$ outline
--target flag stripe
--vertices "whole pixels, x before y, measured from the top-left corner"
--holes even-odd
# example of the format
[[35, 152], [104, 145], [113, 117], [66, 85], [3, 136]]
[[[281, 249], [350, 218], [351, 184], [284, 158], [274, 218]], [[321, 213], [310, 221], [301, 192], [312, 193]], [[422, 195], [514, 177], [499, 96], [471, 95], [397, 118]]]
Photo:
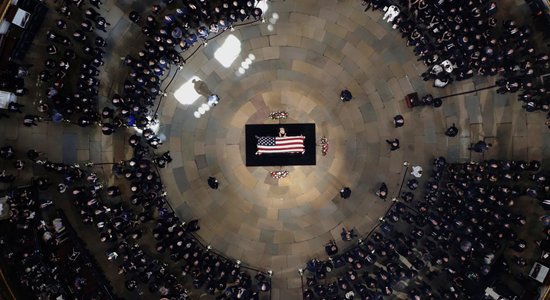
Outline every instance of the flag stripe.
[[258, 147], [258, 150], [270, 150], [274, 149], [283, 150], [302, 149], [306, 148], [302, 146], [297, 146], [293, 147]]
[[276, 144], [279, 145], [293, 144], [297, 144], [298, 143], [303, 144], [303, 140], [288, 140], [286, 141], [276, 141]]
[[259, 137], [257, 145], [257, 150], [256, 154], [267, 153], [304, 153], [305, 151], [304, 141], [305, 137], [303, 136], [291, 136], [289, 137]]
[[304, 146], [302, 145], [291, 145], [287, 146], [258, 146], [259, 149], [283, 149], [300, 148], [304, 148]]
[[278, 144], [274, 146], [272, 145], [258, 145], [258, 147], [281, 147], [296, 146], [296, 145], [299, 146], [304, 144], [302, 143], [290, 143], [286, 144]]
[[305, 139], [305, 137], [303, 136], [292, 136], [288, 137], [288, 136], [286, 137], [274, 137], [278, 140], [296, 139]]
[[256, 152], [259, 153], [301, 153], [306, 151], [303, 149], [301, 150], [290, 151], [288, 150], [263, 150]]

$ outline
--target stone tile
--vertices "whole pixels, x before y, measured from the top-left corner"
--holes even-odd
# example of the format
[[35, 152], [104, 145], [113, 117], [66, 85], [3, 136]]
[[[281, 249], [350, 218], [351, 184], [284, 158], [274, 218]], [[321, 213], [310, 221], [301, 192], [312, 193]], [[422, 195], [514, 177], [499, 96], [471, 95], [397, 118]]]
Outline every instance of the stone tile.
[[177, 168], [173, 169], [173, 171], [174, 177], [178, 185], [178, 187], [181, 193], [185, 192], [189, 187], [188, 185], [187, 178], [185, 174], [185, 171], [183, 167], [179, 167], [181, 168]]
[[465, 96], [466, 104], [466, 108], [468, 111], [468, 115], [470, 119], [470, 123], [481, 123], [482, 119], [479, 102], [479, 98], [475, 96]]
[[327, 46], [323, 54], [325, 56], [331, 60], [336, 62], [340, 62], [343, 59], [344, 55], [338, 50], [330, 46]]
[[497, 107], [505, 107], [510, 106], [510, 100], [508, 96], [508, 95], [494, 93], [493, 95], [494, 101], [494, 106]]
[[76, 149], [78, 137], [76, 134], [65, 134], [64, 133], [62, 142], [63, 146], [63, 162], [66, 163], [71, 163], [77, 160], [77, 156]]
[[81, 161], [79, 162], [85, 161], [89, 161], [90, 159], [90, 153], [88, 149], [85, 149], [81, 150], [77, 150], [77, 156], [76, 154], [77, 161]]
[[239, 30], [241, 40], [248, 40], [260, 37], [261, 35], [261, 33], [258, 26], [246, 26]]
[[277, 231], [274, 233], [273, 242], [273, 243], [278, 244], [290, 243], [294, 242], [294, 236], [292, 232], [288, 231]]
[[206, 156], [204, 155], [199, 155], [195, 157], [195, 162], [198, 169], [202, 169], [207, 167], [208, 165], [206, 160]]

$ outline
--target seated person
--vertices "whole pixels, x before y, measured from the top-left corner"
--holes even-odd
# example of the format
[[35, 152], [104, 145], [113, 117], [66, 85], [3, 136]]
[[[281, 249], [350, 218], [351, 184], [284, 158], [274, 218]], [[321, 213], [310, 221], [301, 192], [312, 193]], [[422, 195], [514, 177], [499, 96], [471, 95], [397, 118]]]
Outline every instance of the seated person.
[[398, 7], [394, 5], [392, 5], [388, 7], [384, 7], [385, 15], [384, 13], [383, 20], [386, 20], [387, 18], [387, 22], [390, 23], [399, 15], [400, 11]]
[[330, 242], [325, 245], [325, 252], [326, 252], [328, 256], [333, 256], [337, 254], [338, 252], [338, 248], [334, 240], [331, 240]]
[[414, 190], [418, 188], [419, 187], [419, 183], [418, 180], [414, 179], [409, 179], [407, 183], [407, 187], [412, 190]]

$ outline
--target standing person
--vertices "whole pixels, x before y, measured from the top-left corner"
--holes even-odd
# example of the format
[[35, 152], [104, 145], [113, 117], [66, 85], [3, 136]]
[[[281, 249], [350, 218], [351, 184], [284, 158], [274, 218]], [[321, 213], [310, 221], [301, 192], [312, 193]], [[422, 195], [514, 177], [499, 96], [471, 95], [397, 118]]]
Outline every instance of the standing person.
[[346, 199], [350, 197], [351, 195], [351, 189], [348, 187], [344, 187], [340, 190], [340, 194], [341, 198]]
[[386, 140], [386, 141], [390, 146], [390, 151], [394, 151], [400, 148], [399, 141], [397, 138], [393, 140]]
[[449, 137], [453, 137], [457, 135], [458, 133], [458, 129], [455, 125], [455, 123], [454, 123], [445, 131], [445, 135]]
[[393, 119], [393, 121], [395, 128], [398, 128], [404, 126], [404, 119], [402, 115], [396, 115]]
[[216, 106], [219, 102], [220, 97], [216, 94], [212, 94], [210, 95], [209, 95], [207, 99], [208, 99], [208, 105], [211, 107]]
[[357, 237], [357, 233], [355, 232], [355, 228], [353, 228], [350, 230], [346, 229], [348, 228], [343, 227], [342, 229], [341, 236], [342, 240], [345, 241], [350, 241], [354, 238]]
[[479, 153], [483, 153], [484, 151], [489, 149], [492, 145], [493, 144], [487, 143], [484, 141], [481, 140], [476, 143], [471, 145], [468, 149], [468, 150], [473, 151]]
[[200, 230], [199, 221], [198, 219], [194, 219], [190, 221], [186, 225], [186, 227], [187, 231], [191, 232], [195, 232], [199, 230]]
[[340, 98], [343, 102], [347, 102], [351, 100], [352, 100], [353, 97], [350, 91], [346, 89], [345, 89], [341, 91]]
[[423, 170], [421, 166], [413, 166], [412, 169], [411, 175], [412, 175], [417, 178], [420, 178], [422, 175]]
[[388, 190], [387, 185], [383, 182], [380, 187], [376, 194], [380, 199], [384, 200], [386, 199], [388, 194]]
[[27, 151], [27, 156], [30, 160], [35, 161], [41, 156], [45, 154], [44, 153], [36, 151], [37, 150], [31, 149]]
[[218, 189], [219, 184], [218, 180], [214, 177], [209, 177], [207, 181], [209, 186], [211, 186], [209, 187], [215, 190]]

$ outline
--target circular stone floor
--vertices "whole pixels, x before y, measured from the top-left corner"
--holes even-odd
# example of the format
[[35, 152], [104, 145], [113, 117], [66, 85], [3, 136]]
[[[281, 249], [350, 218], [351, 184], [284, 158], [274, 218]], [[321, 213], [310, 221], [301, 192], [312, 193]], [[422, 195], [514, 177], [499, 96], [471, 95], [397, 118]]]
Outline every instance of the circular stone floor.
[[[448, 94], [491, 84], [487, 79], [457, 83], [443, 90], [434, 90], [418, 76], [426, 67], [418, 62], [399, 34], [383, 21], [380, 12], [363, 12], [360, 1], [301, 0], [271, 2], [265, 21], [229, 32], [214, 40], [190, 59], [184, 69], [177, 74], [160, 109], [161, 131], [167, 138], [164, 148], [169, 149], [174, 160], [162, 173], [170, 202], [183, 219], [200, 218], [200, 237], [215, 249], [246, 264], [274, 271], [274, 288], [298, 291], [300, 280], [295, 271], [313, 256], [324, 256], [323, 245], [331, 239], [340, 240], [339, 233], [343, 226], [356, 227], [360, 234], [367, 234], [390, 204], [377, 199], [373, 193], [382, 181], [388, 184], [391, 197], [395, 195], [403, 177], [403, 160], [429, 168], [433, 157], [443, 155], [455, 161], [474, 159], [466, 149], [470, 142], [482, 138], [494, 139], [495, 147], [486, 156], [528, 159], [542, 158], [543, 141], [540, 137], [544, 117], [537, 114], [527, 117], [513, 96], [504, 96], [485, 91], [475, 95], [447, 99], [441, 108], [407, 108], [402, 98], [410, 92]], [[271, 179], [269, 172], [278, 168], [245, 166], [244, 124], [277, 124], [267, 117], [270, 111], [287, 110], [290, 117], [282, 123], [316, 123], [317, 138], [326, 135], [330, 144], [329, 154], [323, 157], [317, 146], [317, 166], [288, 167], [289, 177], [279, 180]], [[180, 104], [173, 96], [175, 89], [196, 75], [221, 98], [220, 103], [197, 120], [192, 114], [206, 100], [203, 96], [190, 105]], [[214, 52], [230, 33], [242, 42], [242, 51], [231, 67], [225, 69], [214, 57]], [[452, 122], [461, 129], [459, 137], [450, 140], [442, 134]], [[355, 97], [350, 103], [339, 102], [339, 91], [347, 87]], [[353, 188], [352, 198], [345, 200], [339, 199], [338, 190], [345, 185]], [[251, 54], [256, 58], [243, 75], [238, 70], [239, 64]], [[405, 116], [405, 127], [395, 129], [390, 122], [396, 113]], [[385, 139], [400, 138], [401, 150], [390, 152]], [[220, 190], [210, 190], [205, 182], [209, 175], [220, 180]], [[529, 133], [529, 126], [538, 128], [537, 134]]]

